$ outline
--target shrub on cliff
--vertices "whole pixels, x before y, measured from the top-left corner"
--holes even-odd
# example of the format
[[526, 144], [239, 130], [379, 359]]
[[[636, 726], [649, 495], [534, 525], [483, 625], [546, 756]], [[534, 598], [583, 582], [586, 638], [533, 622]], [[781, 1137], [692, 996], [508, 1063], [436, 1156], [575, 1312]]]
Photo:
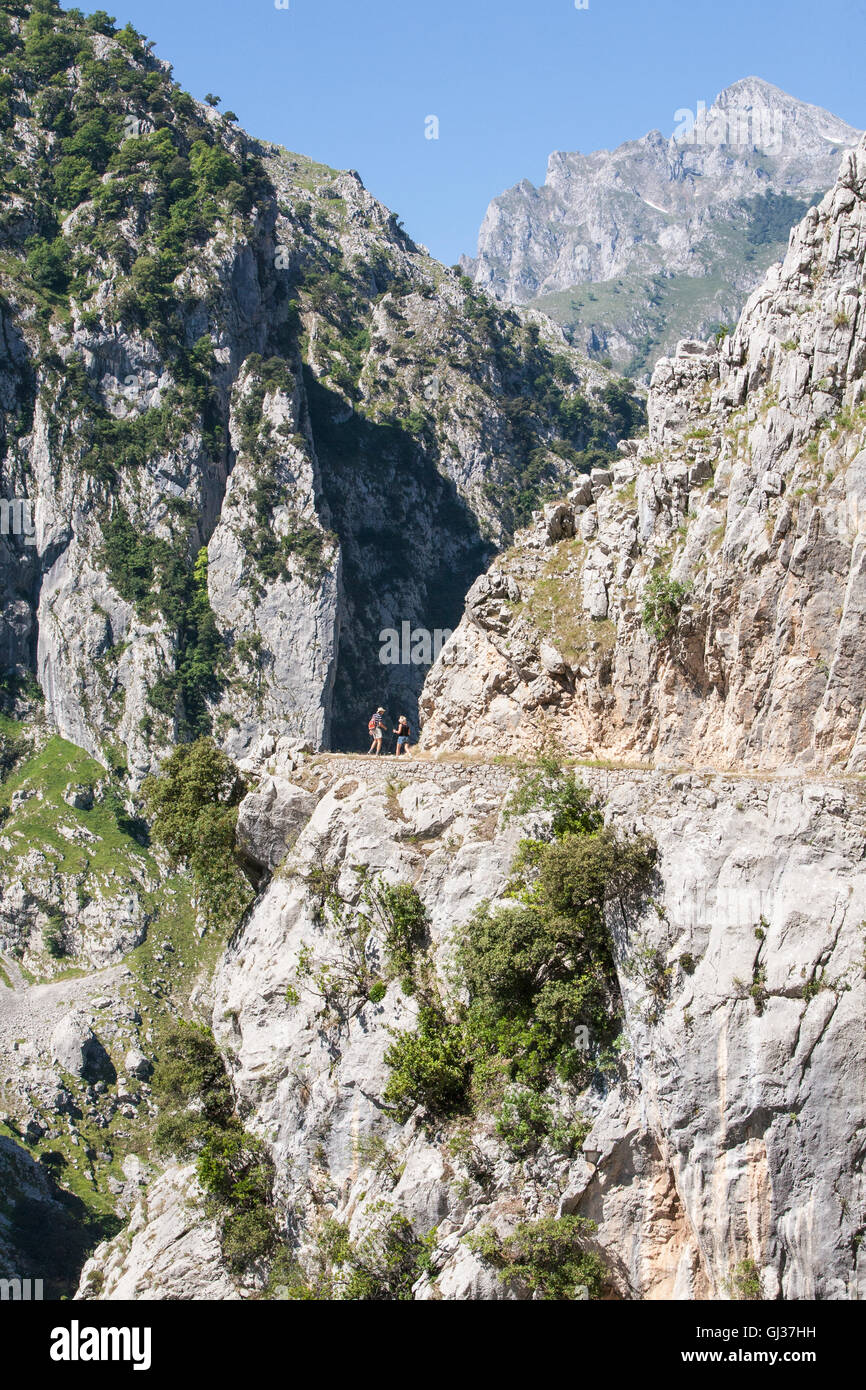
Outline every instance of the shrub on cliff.
[[209, 1135], [227, 1125], [233, 1113], [234, 1099], [225, 1067], [210, 1030], [198, 1025], [180, 1020], [160, 1039], [158, 1064], [153, 1078], [153, 1090], [160, 1108], [160, 1117], [156, 1128], [155, 1143], [159, 1152], [184, 1157], [200, 1152]]
[[268, 1258], [277, 1250], [279, 1235], [272, 1204], [273, 1166], [262, 1141], [246, 1132], [234, 1112], [234, 1097], [225, 1065], [212, 1035], [206, 1028], [180, 1020], [162, 1037], [152, 1089], [161, 1109], [154, 1140], [159, 1153], [196, 1160], [196, 1171], [208, 1212], [219, 1224], [222, 1254], [232, 1270], [240, 1273]]
[[436, 1228], [419, 1238], [407, 1216], [393, 1210], [389, 1202], [379, 1201], [368, 1208], [365, 1215], [369, 1223], [365, 1233], [359, 1240], [352, 1240], [347, 1225], [331, 1217], [325, 1218], [318, 1227], [311, 1269], [306, 1275], [298, 1269], [288, 1270], [284, 1287], [289, 1300], [384, 1301], [412, 1301], [412, 1286], [430, 1266], [430, 1257], [436, 1234]]
[[586, 1248], [587, 1239], [596, 1229], [595, 1222], [573, 1215], [522, 1222], [508, 1237], [500, 1238], [489, 1227], [480, 1231], [470, 1243], [476, 1252], [499, 1269], [501, 1282], [520, 1286], [542, 1300], [572, 1300], [580, 1297], [592, 1299], [600, 1297], [605, 1288], [606, 1272], [603, 1261], [597, 1253]]
[[[383, 883], [364, 866], [352, 866], [359, 880], [360, 899], [357, 903], [342, 896], [338, 888], [339, 870], [322, 862], [309, 871], [306, 880], [316, 921], [327, 929], [331, 939], [326, 958], [305, 942], [300, 949], [294, 984], [290, 986], [290, 999], [297, 1004], [301, 990], [321, 1001], [320, 1019], [344, 1024], [369, 1001], [381, 1002], [391, 981], [402, 975], [405, 992], [415, 992], [417, 967], [427, 964], [423, 949], [430, 931], [425, 905], [413, 885]], [[384, 976], [380, 975], [377, 960], [380, 948], [384, 956]]]
[[153, 840], [165, 848], [174, 864], [184, 863], [193, 873], [198, 897], [209, 921], [218, 926], [236, 921], [251, 900], [251, 890], [235, 859], [235, 832], [238, 806], [247, 789], [235, 765], [208, 737], [195, 742], [177, 747], [162, 767], [160, 776], [147, 778], [142, 789], [152, 825]]
[[442, 1008], [429, 1005], [421, 1009], [417, 1031], [399, 1033], [385, 1054], [385, 1061], [392, 1071], [382, 1098], [401, 1122], [406, 1120], [418, 1104], [435, 1116], [446, 1117], [456, 1113], [465, 1106], [471, 1071], [471, 1064], [465, 1034], [460, 1024], [450, 1021]]
[[520, 899], [519, 905], [491, 909], [484, 905], [469, 922], [456, 955], [461, 981], [469, 996], [467, 1028], [476, 1050], [505, 1059], [512, 1079], [543, 1088], [554, 1072], [565, 1080], [586, 1081], [593, 1067], [589, 1051], [579, 1043], [578, 1028], [583, 1027], [599, 1043], [612, 1039], [621, 1004], [611, 941], [604, 913], [615, 900], [624, 901], [639, 895], [651, 871], [655, 853], [652, 844], [640, 836], [627, 837], [603, 827], [567, 833], [552, 842], [526, 841], [516, 861], [522, 870], [512, 889]]
[[604, 820], [599, 809], [594, 803], [590, 791], [579, 782], [574, 771], [564, 771], [553, 756], [545, 755], [538, 759], [537, 765], [524, 772], [506, 803], [504, 817], [506, 821], [535, 812], [550, 815], [550, 833], [557, 839], [568, 833], [588, 833], [599, 828]]
[[677, 627], [679, 615], [691, 592], [690, 584], [671, 579], [668, 575], [654, 574], [649, 581], [644, 592], [644, 600], [642, 610], [642, 621], [644, 626], [659, 643], [673, 635]]
[[[471, 1090], [479, 1103], [488, 1104], [509, 1080], [541, 1092], [555, 1077], [585, 1085], [594, 1070], [594, 1053], [614, 1040], [622, 1006], [606, 913], [613, 907], [626, 912], [645, 894], [655, 861], [655, 845], [647, 836], [622, 834], [603, 825], [601, 813], [577, 779], [548, 758], [524, 776], [509, 803], [507, 815], [536, 812], [546, 824], [545, 838], [524, 839], [515, 858], [509, 891], [516, 901], [506, 906], [482, 905], [463, 929], [454, 960], [458, 999], [446, 1007], [431, 976], [422, 979], [423, 1006], [417, 1032], [399, 1034], [385, 1056], [391, 1072], [385, 1098], [402, 1119], [417, 1105], [440, 1118], [465, 1108]], [[499, 1119], [512, 1130], [514, 1105]], [[531, 1107], [533, 1133], [542, 1111]]]

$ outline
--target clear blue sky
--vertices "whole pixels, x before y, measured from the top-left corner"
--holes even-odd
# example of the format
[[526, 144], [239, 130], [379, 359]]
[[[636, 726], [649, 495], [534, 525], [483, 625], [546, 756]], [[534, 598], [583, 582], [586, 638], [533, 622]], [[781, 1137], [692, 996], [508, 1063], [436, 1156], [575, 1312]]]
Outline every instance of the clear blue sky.
[[[579, 11], [572, 0], [289, 0], [288, 10], [277, 10], [273, 0], [103, 0], [103, 7], [156, 41], [156, 53], [174, 64], [175, 78], [197, 97], [215, 91], [250, 132], [340, 168], [357, 168], [369, 189], [402, 217], [409, 232], [448, 264], [475, 248], [478, 228], [489, 199], [523, 178], [542, 182], [550, 150], [608, 148], [657, 128], [670, 135], [677, 108], [693, 108], [742, 76], [757, 75], [866, 129], [866, 87], [862, 67], [866, 44], [866, 0], [589, 0], [589, 9]], [[425, 140], [425, 117], [439, 116], [440, 139]]]

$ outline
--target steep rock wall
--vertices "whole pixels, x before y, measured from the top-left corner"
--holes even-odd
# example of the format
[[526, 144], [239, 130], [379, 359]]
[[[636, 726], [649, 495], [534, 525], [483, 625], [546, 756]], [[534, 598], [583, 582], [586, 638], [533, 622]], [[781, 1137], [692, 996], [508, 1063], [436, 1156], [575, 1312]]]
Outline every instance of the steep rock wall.
[[468, 594], [466, 615], [427, 680], [422, 707], [425, 750], [533, 751], [552, 741], [580, 756], [605, 756], [734, 768], [834, 767], [856, 772], [864, 768], [862, 642], [866, 463], [864, 266], [866, 262], [866, 142], [843, 161], [837, 185], [794, 232], [784, 261], [752, 296], [735, 331], [718, 346], [685, 342], [656, 368], [649, 397], [650, 434], [612, 466], [580, 482], [561, 506], [550, 505]]
[[[620, 1297], [697, 1299], [730, 1297], [742, 1262], [753, 1261], [767, 1299], [850, 1299], [866, 1293], [860, 1241], [863, 1207], [863, 924], [866, 902], [862, 864], [866, 809], [860, 789], [844, 783], [582, 770], [613, 825], [652, 832], [660, 849], [658, 888], [639, 921], [610, 916], [626, 1012], [619, 1066], [579, 1094], [567, 1087], [551, 1098], [564, 1118], [586, 1115], [592, 1124], [576, 1157], [558, 1155], [548, 1144], [519, 1162], [498, 1137], [491, 1116], [479, 1114], [455, 1147], [453, 1125], [398, 1124], [383, 1103], [391, 1029], [413, 1028], [418, 1006], [393, 982], [382, 1001], [359, 1008], [342, 1029], [326, 1025], [314, 994], [286, 997], [304, 943], [319, 961], [336, 963], [339, 948], [319, 922], [308, 875], [331, 869], [347, 898], [358, 891], [351, 865], [365, 865], [389, 881], [414, 882], [430, 913], [437, 971], [446, 980], [455, 933], [482, 900], [501, 901], [521, 825], [500, 820], [506, 770], [479, 766], [342, 766], [325, 760], [303, 775], [316, 807], [250, 919], [223, 957], [214, 985], [213, 1027], [229, 1060], [245, 1123], [266, 1140], [274, 1157], [280, 1204], [302, 1260], [311, 1258], [322, 1219], [336, 1215], [360, 1239], [373, 1225], [380, 1200], [409, 1217], [420, 1236], [437, 1227], [431, 1273], [416, 1284], [417, 1298], [491, 1299], [514, 1296], [466, 1239], [486, 1225], [507, 1232], [518, 1220], [565, 1212], [583, 1214], [598, 1222], [597, 1241]], [[123, 1267], [126, 1287], [147, 1249], [137, 1233]], [[391, 1156], [387, 1166], [369, 1157], [373, 1135]], [[369, 950], [383, 950], [374, 930]]]

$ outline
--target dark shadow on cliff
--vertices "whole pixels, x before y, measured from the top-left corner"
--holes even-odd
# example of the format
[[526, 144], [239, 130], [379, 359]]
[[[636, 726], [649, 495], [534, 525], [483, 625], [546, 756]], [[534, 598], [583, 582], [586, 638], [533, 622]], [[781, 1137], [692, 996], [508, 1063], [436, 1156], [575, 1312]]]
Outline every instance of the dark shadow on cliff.
[[400, 631], [402, 622], [430, 631], [454, 629], [462, 616], [466, 591], [489, 564], [495, 548], [482, 537], [478, 519], [460, 496], [453, 481], [438, 470], [436, 442], [399, 424], [373, 422], [355, 413], [347, 416], [346, 400], [319, 384], [307, 369], [305, 382], [312, 429], [332, 524], [342, 544], [345, 600], [334, 695], [331, 747], [340, 751], [355, 751], [369, 747], [366, 729], [371, 710], [383, 704], [392, 720], [404, 712], [418, 733], [418, 697], [430, 665], [387, 665], [380, 662], [381, 630], [391, 628]]
[[66, 1159], [60, 1152], [43, 1153], [38, 1162], [24, 1147], [0, 1135], [0, 1166], [3, 1200], [0, 1210], [6, 1219], [2, 1229], [3, 1243], [11, 1249], [9, 1260], [0, 1257], [0, 1277], [43, 1280], [45, 1300], [73, 1297], [85, 1261], [99, 1243], [114, 1236], [123, 1226], [122, 1220], [113, 1214], [99, 1211], [61, 1185]]

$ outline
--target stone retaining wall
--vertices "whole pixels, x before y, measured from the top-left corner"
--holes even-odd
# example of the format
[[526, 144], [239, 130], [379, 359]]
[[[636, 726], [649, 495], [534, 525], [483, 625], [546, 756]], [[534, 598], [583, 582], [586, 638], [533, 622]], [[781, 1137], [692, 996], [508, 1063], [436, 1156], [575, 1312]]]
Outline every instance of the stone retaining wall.
[[[750, 776], [728, 773], [696, 773], [577, 765], [574, 769], [578, 776], [603, 802], [615, 804], [625, 796], [632, 807], [637, 803], [642, 814], [649, 814], [663, 802], [713, 808], [718, 802], [739, 806], [763, 807], [788, 791], [844, 816], [866, 834], [866, 784], [858, 779], [809, 778], [801, 776]], [[375, 787], [422, 780], [451, 791], [465, 786], [470, 795], [472, 788], [506, 794], [520, 770], [514, 765], [467, 761], [462, 762], [417, 758], [374, 757], [330, 755], [309, 760], [305, 771], [316, 776], [320, 789], [348, 776]]]

